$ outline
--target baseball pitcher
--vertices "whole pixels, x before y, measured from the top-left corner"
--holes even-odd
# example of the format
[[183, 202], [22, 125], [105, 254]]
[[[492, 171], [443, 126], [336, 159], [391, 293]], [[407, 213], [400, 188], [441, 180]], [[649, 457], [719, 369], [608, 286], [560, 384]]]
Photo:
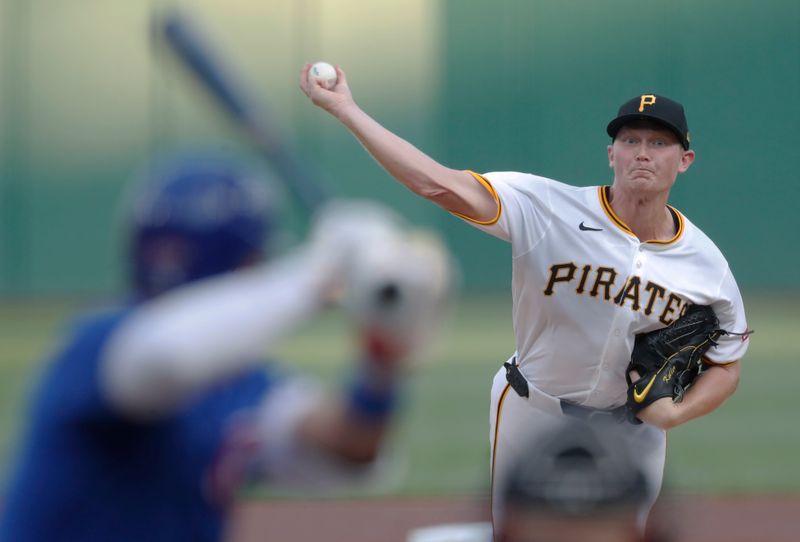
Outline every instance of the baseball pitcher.
[[713, 242], [679, 210], [668, 204], [669, 193], [679, 174], [688, 170], [695, 159], [683, 106], [661, 95], [643, 94], [625, 102], [608, 125], [608, 163], [615, 176], [610, 186], [576, 187], [529, 173], [456, 170], [443, 166], [369, 117], [353, 100], [344, 71], [339, 68], [336, 86], [329, 90], [307, 79], [308, 65], [301, 74], [300, 87], [313, 103], [340, 120], [389, 173], [405, 186], [472, 225], [511, 244], [513, 260], [512, 295], [516, 350], [499, 369], [492, 385], [490, 423], [491, 463], [494, 496], [500, 494], [513, 458], [524, 452], [526, 444], [565, 416], [588, 420], [611, 419], [620, 423], [642, 457], [649, 488], [648, 505], [654, 502], [662, 482], [667, 430], [715, 410], [735, 391], [739, 378], [739, 363], [747, 348], [747, 325], [741, 296], [728, 263]]

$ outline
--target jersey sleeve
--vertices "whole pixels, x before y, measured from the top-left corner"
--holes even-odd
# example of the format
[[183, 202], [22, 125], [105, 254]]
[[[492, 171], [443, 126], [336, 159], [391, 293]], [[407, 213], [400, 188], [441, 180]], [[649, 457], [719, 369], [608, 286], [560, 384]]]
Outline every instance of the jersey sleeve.
[[550, 200], [551, 180], [530, 174], [514, 172], [493, 172], [480, 175], [470, 172], [498, 199], [498, 215], [494, 220], [486, 222], [477, 221], [462, 215], [457, 215], [471, 225], [494, 236], [511, 243], [514, 257], [527, 253], [543, 238], [552, 221], [552, 210]]
[[749, 337], [743, 302], [741, 295], [735, 280], [728, 267], [722, 281], [717, 301], [713, 302], [712, 306], [720, 322], [720, 327], [727, 331], [735, 333], [721, 336], [718, 340], [718, 345], [707, 352], [705, 357], [708, 362], [719, 364], [741, 360], [744, 356], [749, 345]]

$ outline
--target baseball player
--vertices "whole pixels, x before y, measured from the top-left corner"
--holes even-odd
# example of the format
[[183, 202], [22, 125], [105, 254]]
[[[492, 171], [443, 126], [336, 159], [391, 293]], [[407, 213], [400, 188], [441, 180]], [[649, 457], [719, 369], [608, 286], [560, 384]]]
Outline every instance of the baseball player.
[[[191, 157], [160, 165], [136, 199], [130, 218], [133, 298], [119, 307], [80, 318], [56, 350], [33, 399], [28, 431], [7, 493], [0, 521], [0, 541], [210, 541], [223, 539], [225, 515], [240, 484], [249, 479], [286, 484], [321, 485], [357, 479], [376, 458], [394, 410], [402, 362], [418, 346], [420, 314], [427, 329], [442, 298], [443, 251], [416, 244], [385, 211], [373, 206], [352, 204], [329, 207], [318, 220], [313, 239], [283, 258], [255, 266], [266, 239], [268, 212], [264, 188], [236, 164], [215, 158]], [[339, 398], [325, 398], [313, 387], [272, 363], [262, 364], [262, 353], [317, 311], [332, 289], [342, 289], [359, 328], [360, 356], [352, 380]], [[388, 302], [381, 292], [390, 287], [397, 295]], [[383, 248], [377, 257], [370, 248], [377, 243]], [[352, 290], [368, 287], [370, 295]]]
[[[499, 480], [505, 480], [511, 462], [532, 435], [537, 435], [565, 415], [584, 419], [623, 418], [628, 388], [625, 375], [636, 335], [670, 325], [691, 304], [712, 306], [722, 328], [741, 335], [723, 335], [705, 357], [707, 369], [679, 403], [663, 397], [638, 413], [639, 425], [626, 424], [626, 432], [644, 459], [652, 503], [661, 485], [665, 456], [666, 430], [713, 411], [735, 391], [739, 378], [739, 362], [747, 348], [747, 327], [741, 296], [728, 264], [713, 242], [667, 200], [678, 175], [689, 169], [695, 159], [683, 106], [663, 96], [645, 93], [624, 103], [606, 129], [613, 142], [608, 146], [608, 163], [615, 176], [610, 186], [576, 187], [528, 173], [496, 172], [483, 174], [444, 167], [369, 117], [353, 100], [344, 71], [337, 69], [337, 85], [329, 90], [307, 79], [307, 65], [300, 75], [300, 86], [313, 103], [340, 120], [389, 173], [405, 186], [472, 225], [511, 244], [513, 261], [512, 290], [516, 351], [495, 376], [491, 394], [490, 431], [493, 495], [501, 490]], [[632, 388], [636, 401], [645, 401], [650, 385]]]

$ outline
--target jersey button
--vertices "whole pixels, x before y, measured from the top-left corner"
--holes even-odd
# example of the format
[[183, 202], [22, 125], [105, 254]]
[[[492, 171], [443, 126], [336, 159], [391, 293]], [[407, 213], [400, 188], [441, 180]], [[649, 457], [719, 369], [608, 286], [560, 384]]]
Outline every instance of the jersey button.
[[615, 329], [613, 333], [614, 333], [614, 335], [618, 337], [619, 335], [620, 337], [621, 331], [619, 329]]
[[637, 260], [636, 262], [636, 266], [637, 268], [641, 268], [642, 266], [642, 262], [641, 260]]

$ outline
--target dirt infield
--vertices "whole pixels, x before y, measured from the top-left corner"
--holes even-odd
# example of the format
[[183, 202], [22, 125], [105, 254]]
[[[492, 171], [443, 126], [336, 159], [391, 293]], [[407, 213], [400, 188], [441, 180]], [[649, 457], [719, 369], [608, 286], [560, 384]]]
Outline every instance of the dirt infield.
[[[387, 498], [361, 501], [267, 502], [253, 501], [240, 504], [234, 516], [230, 542], [405, 542], [408, 532], [415, 528], [437, 524], [485, 521], [487, 517], [485, 504], [469, 498]], [[800, 497], [726, 497], [718, 498], [686, 496], [672, 499], [665, 509], [680, 527], [675, 542], [794, 542], [800, 539]]]

